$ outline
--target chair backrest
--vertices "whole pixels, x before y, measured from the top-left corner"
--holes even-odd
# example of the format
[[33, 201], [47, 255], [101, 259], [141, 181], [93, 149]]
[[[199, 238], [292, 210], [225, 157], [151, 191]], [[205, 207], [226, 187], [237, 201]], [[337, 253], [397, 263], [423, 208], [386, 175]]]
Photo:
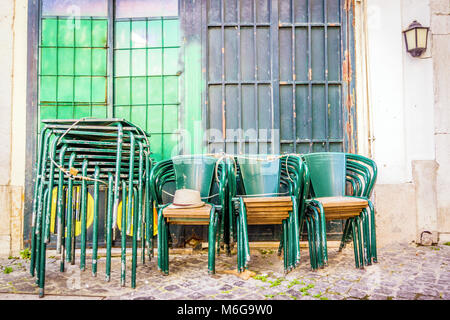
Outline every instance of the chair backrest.
[[351, 195], [356, 196], [360, 196], [370, 198], [377, 178], [377, 168], [376, 163], [372, 160], [366, 157], [360, 155], [352, 154], [346, 154], [347, 176], [347, 181], [352, 185], [351, 191]]
[[278, 156], [262, 155], [250, 155], [246, 156], [236, 156], [238, 162], [246, 195], [254, 195], [277, 196], [279, 192], [280, 180], [280, 159]]
[[345, 196], [346, 176], [346, 153], [335, 153], [331, 152], [329, 153], [318, 153], [306, 154], [301, 157], [305, 160], [309, 170], [312, 187], [315, 196], [318, 197]]
[[210, 192], [217, 159], [211, 156], [199, 155], [180, 155], [172, 158], [175, 176], [176, 189], [191, 189], [199, 191], [202, 198], [205, 198], [209, 196]]

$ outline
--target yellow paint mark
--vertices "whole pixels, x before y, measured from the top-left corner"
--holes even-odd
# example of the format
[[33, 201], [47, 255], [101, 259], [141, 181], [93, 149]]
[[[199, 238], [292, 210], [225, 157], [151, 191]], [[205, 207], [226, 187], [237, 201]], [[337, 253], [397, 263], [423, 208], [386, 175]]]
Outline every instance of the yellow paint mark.
[[[118, 205], [117, 224], [120, 231], [122, 230], [122, 201], [120, 201]], [[126, 234], [129, 236], [132, 236], [133, 234], [133, 225], [131, 225], [130, 232]], [[133, 221], [133, 217], [134, 211], [132, 207], [131, 214], [131, 221]], [[128, 209], [126, 206], [126, 218], [127, 220], [128, 214]], [[132, 198], [132, 202], [134, 202], [133, 196]], [[128, 196], [127, 198], [127, 203], [128, 201]]]
[[[55, 228], [57, 201], [57, 187], [54, 187], [52, 193], [51, 216], [50, 232], [55, 233]], [[88, 192], [87, 206], [86, 227], [87, 229], [92, 225], [94, 216], [94, 201], [92, 195]], [[81, 233], [81, 220], [79, 221], [75, 221], [75, 236], [79, 236]], [[76, 186], [78, 187], [74, 187], [74, 194], [78, 192], [81, 187]], [[66, 207], [67, 205], [67, 199], [66, 201]]]
[[153, 234], [154, 236], [158, 234], [158, 216], [157, 211], [155, 206], [153, 206]]

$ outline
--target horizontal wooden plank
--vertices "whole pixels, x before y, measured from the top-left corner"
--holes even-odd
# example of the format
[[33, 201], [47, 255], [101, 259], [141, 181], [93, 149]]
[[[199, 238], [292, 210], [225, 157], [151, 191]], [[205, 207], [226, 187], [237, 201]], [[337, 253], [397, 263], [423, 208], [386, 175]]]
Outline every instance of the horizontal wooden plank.
[[245, 204], [247, 208], [260, 207], [283, 207], [287, 206], [292, 207], [292, 201], [284, 201], [280, 202], [253, 202], [245, 203]]
[[282, 224], [282, 220], [248, 220], [247, 224], [250, 225], [280, 225]]
[[276, 219], [280, 218], [284, 219], [289, 217], [289, 214], [278, 214], [276, 215], [264, 213], [260, 213], [260, 214], [249, 215], [248, 214], [247, 219], [261, 219], [265, 218]]
[[183, 220], [170, 220], [169, 223], [173, 225], [209, 225], [209, 220], [205, 221], [201, 221]]
[[262, 207], [250, 208], [248, 207], [246, 208], [248, 213], [253, 212], [274, 212], [272, 213], [281, 212], [288, 212], [293, 210], [292, 207], [286, 206], [282, 206], [284, 207]]
[[200, 218], [209, 219], [209, 217], [211, 209], [211, 205], [205, 205], [205, 206], [198, 208], [170, 208], [168, 207], [163, 210], [163, 213], [164, 217], [169, 218], [171, 217], [176, 218]]
[[315, 200], [317, 200], [321, 202], [324, 207], [324, 208], [333, 207], [345, 206], [346, 207], [366, 207], [368, 206], [368, 202], [367, 200], [351, 197], [324, 197], [322, 198], [315, 198]]
[[257, 197], [247, 198], [243, 198], [244, 203], [268, 203], [287, 202], [291, 202], [291, 198], [290, 196], [287, 196], [283, 197]]
[[345, 220], [349, 218], [352, 218], [359, 215], [357, 214], [353, 215], [326, 215], [325, 218], [327, 220]]

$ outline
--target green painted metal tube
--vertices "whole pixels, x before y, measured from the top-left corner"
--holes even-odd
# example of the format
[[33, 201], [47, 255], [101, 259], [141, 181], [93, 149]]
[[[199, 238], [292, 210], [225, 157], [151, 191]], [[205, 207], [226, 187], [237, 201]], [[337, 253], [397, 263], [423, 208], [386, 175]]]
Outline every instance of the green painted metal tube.
[[141, 250], [142, 248], [141, 261], [143, 265], [145, 262], [145, 245], [143, 233], [143, 222], [144, 224], [143, 214], [142, 210], [143, 210], [142, 204], [143, 200], [143, 185], [144, 163], [143, 144], [138, 140], [139, 152], [139, 174], [138, 178], [137, 201], [137, 241], [141, 241]]
[[[121, 123], [117, 123], [117, 143], [116, 164], [115, 171], [114, 194], [114, 198], [113, 221], [113, 227], [115, 228], [117, 221], [117, 215], [119, 200], [119, 187], [120, 182], [119, 182], [121, 170], [122, 149], [123, 137], [123, 127]], [[134, 148], [131, 152], [131, 156], [133, 157], [134, 156], [133, 151], [134, 153]]]
[[339, 253], [345, 247], [346, 239], [349, 232], [350, 221], [348, 218], [345, 222], [345, 223], [341, 240], [339, 248]]
[[164, 255], [163, 253], [164, 263], [164, 274], [167, 275], [169, 274], [169, 245], [168, 247], [169, 241], [169, 227], [167, 222], [166, 222], [164, 218], [163, 221], [162, 227], [164, 240], [163, 243], [163, 247]]
[[137, 259], [138, 229], [138, 208], [137, 210], [138, 204], [138, 198], [137, 194], [138, 194], [137, 188], [134, 188], [134, 194], [135, 194], [133, 207], [134, 211], [132, 224], [133, 228], [132, 249], [132, 259], [131, 280], [131, 287], [134, 288], [136, 287], [136, 277]]
[[126, 187], [126, 183], [123, 179], [122, 182], [122, 205], [121, 228], [121, 286], [125, 286], [126, 276], [126, 239], [127, 235], [126, 230], [127, 230], [126, 225], [126, 220], [127, 222], [126, 215], [127, 215], [125, 203], [126, 203], [127, 194]]
[[241, 231], [243, 236], [243, 240], [244, 252], [243, 250], [244, 258], [244, 264], [246, 269], [248, 264], [250, 260], [250, 251], [248, 238], [247, 221], [247, 214], [245, 205], [242, 198], [240, 198], [241, 204], [241, 211], [242, 215], [241, 219], [242, 227]]
[[38, 279], [39, 287], [39, 296], [41, 299], [44, 295], [45, 276], [46, 262], [46, 246], [45, 235], [47, 231], [47, 208], [48, 204], [46, 200], [48, 199], [49, 193], [49, 189], [47, 188], [44, 193], [44, 208], [42, 216], [42, 220], [41, 224], [42, 228], [42, 236], [38, 245], [40, 245], [39, 266], [39, 275]]
[[357, 235], [356, 229], [356, 225], [355, 218], [351, 218], [351, 223], [353, 242], [354, 253], [355, 263], [355, 267], [358, 268], [359, 268], [358, 248]]
[[235, 230], [237, 238], [237, 271], [240, 272], [242, 271], [241, 268], [242, 263], [241, 252], [242, 251], [241, 246], [240, 224], [240, 220], [238, 215], [236, 218], [236, 230]]
[[[65, 202], [63, 202], [64, 186], [64, 175], [60, 172], [58, 180], [57, 206], [57, 243], [56, 247], [58, 253], [61, 253], [61, 246], [63, 237], [64, 229], [64, 221], [63, 223], [65, 213], [62, 208], [65, 208]], [[64, 165], [64, 156], [68, 146], [65, 143], [60, 150], [59, 164], [62, 168]]]
[[[168, 274], [168, 267], [166, 267], [166, 259], [165, 244], [168, 240], [167, 236], [165, 233], [165, 221], [163, 215], [163, 209], [169, 205], [169, 204], [164, 205], [158, 208], [158, 225], [157, 244], [158, 256], [157, 261], [158, 269], [164, 274]], [[167, 259], [168, 261], [168, 256]]]
[[362, 247], [361, 230], [361, 226], [360, 217], [355, 217], [356, 224], [357, 228], [358, 246], [359, 252], [359, 265], [362, 270], [364, 267], [364, 255]]
[[[49, 140], [51, 135], [51, 131], [47, 131], [42, 144], [42, 159], [40, 165], [40, 169], [37, 175], [36, 182], [37, 196], [34, 197], [36, 203], [33, 206], [33, 210], [32, 223], [35, 222], [32, 226], [33, 233], [32, 244], [32, 248], [31, 250], [32, 254], [30, 264], [30, 273], [34, 276], [35, 269], [39, 268], [39, 262], [37, 256], [39, 255], [40, 247], [37, 237], [37, 231], [41, 235], [38, 237], [42, 237], [41, 230], [41, 220], [42, 208], [43, 192], [44, 180], [45, 176], [41, 173], [45, 172], [45, 167], [47, 160], [47, 152]], [[38, 270], [35, 271], [38, 272]]]
[[[66, 207], [67, 190], [68, 189], [63, 186], [61, 188], [63, 192], [62, 193], [62, 204], [61, 213], [60, 228], [58, 236], [60, 237], [59, 239], [61, 245], [60, 252], [60, 272], [64, 272], [65, 270], [65, 247], [64, 243], [65, 239], [65, 223], [66, 217], [65, 217], [67, 206]], [[58, 197], [58, 201], [60, 200]]]
[[[49, 192], [47, 201], [47, 205], [45, 214], [46, 214], [46, 218], [45, 222], [47, 224], [48, 222], [48, 228], [46, 225], [45, 229], [46, 231], [45, 236], [45, 240], [44, 240], [47, 244], [50, 240], [50, 223], [51, 215], [52, 199], [53, 195], [54, 177], [54, 172], [55, 166], [53, 161], [50, 161], [50, 168], [49, 175], [48, 188]], [[56, 139], [54, 139], [50, 144], [50, 159], [54, 159], [56, 154]]]
[[163, 208], [159, 208], [158, 211], [158, 227], [157, 242], [157, 246], [158, 254], [157, 261], [158, 269], [162, 272], [164, 272], [163, 263], [164, 260], [163, 255], [163, 241], [164, 243], [162, 225], [163, 227], [164, 220], [162, 212]]
[[319, 219], [319, 215], [317, 210], [314, 206], [312, 212], [314, 217], [312, 221], [314, 224], [313, 231], [314, 229], [315, 248], [316, 254], [316, 258], [318, 265], [319, 269], [324, 267], [323, 256], [323, 249], [322, 236], [323, 232], [322, 232], [320, 223]]
[[360, 216], [362, 224], [363, 240], [364, 260], [364, 265], [369, 265], [370, 255], [370, 242], [368, 220], [367, 212], [364, 208]]
[[306, 217], [305, 219], [305, 223], [307, 228], [307, 230], [308, 248], [309, 252], [311, 269], [314, 270], [315, 268], [314, 260], [313, 258], [313, 254], [312, 249], [313, 251], [313, 245], [311, 239], [311, 232], [310, 228], [309, 217]]
[[[81, 190], [81, 237], [80, 242], [81, 240], [80, 249], [80, 268], [83, 272], [85, 270], [86, 256], [86, 239], [87, 229], [86, 225], [87, 213], [87, 184], [84, 178], [81, 183], [82, 183]], [[86, 158], [83, 162], [82, 170], [82, 174], [85, 178], [87, 175], [88, 161]]]
[[110, 282], [111, 264], [111, 258], [112, 236], [112, 224], [113, 216], [112, 218], [113, 212], [113, 176], [110, 171], [108, 174], [108, 190], [107, 195], [108, 199], [106, 225], [106, 272], [105, 270], [106, 277], [106, 281]]
[[370, 199], [368, 201], [370, 213], [370, 217], [371, 245], [371, 257], [373, 262], [376, 263], [378, 262], [377, 251], [376, 239], [375, 220], [375, 210], [373, 204]]
[[283, 242], [284, 254], [283, 252], [284, 258], [284, 273], [286, 274], [288, 270], [288, 228], [287, 220], [286, 219], [282, 221], [283, 235]]
[[145, 164], [146, 168], [145, 177], [145, 217], [146, 237], [148, 248], [149, 262], [153, 256], [154, 249], [153, 240], [153, 222], [154, 218], [153, 213], [153, 202], [151, 198], [150, 185], [150, 173], [151, 169], [149, 156], [148, 152], [145, 152]]
[[293, 254], [292, 250], [293, 250], [292, 246], [294, 241], [293, 237], [292, 228], [291, 229], [292, 223], [292, 213], [288, 218], [283, 221], [283, 228], [285, 227], [287, 232], [287, 236], [286, 249], [287, 255], [285, 255], [285, 259], [287, 259], [287, 261], [285, 261], [285, 273], [289, 272], [290, 271], [292, 266], [293, 266]]
[[[65, 241], [66, 258], [66, 262], [72, 262], [72, 239], [73, 235], [72, 234], [73, 228], [72, 224], [73, 216], [73, 179], [68, 179], [68, 185], [67, 208], [67, 218], [66, 216], [67, 222], [66, 233], [67, 233]], [[72, 168], [76, 155], [76, 153], [72, 153], [70, 157], [69, 164], [69, 168]]]
[[100, 170], [99, 166], [96, 166], [94, 176], [95, 181], [94, 182], [94, 210], [93, 214], [94, 214], [93, 220], [92, 251], [92, 273], [95, 278], [97, 274], [97, 263], [98, 255], [97, 257], [98, 245], [98, 235], [99, 213], [99, 178]]
[[44, 140], [47, 140], [51, 133], [47, 133], [48, 130], [45, 126], [41, 132], [40, 137], [38, 141], [39, 146], [38, 147], [37, 163], [35, 168], [36, 176], [34, 186], [34, 190], [32, 215], [31, 224], [32, 222], [31, 245], [30, 269], [30, 273], [33, 277], [35, 275], [37, 250], [36, 237], [37, 212], [38, 201], [39, 187], [42, 166], [41, 164], [44, 151], [45, 153], [43, 146]]
[[[128, 233], [130, 233], [131, 229], [132, 221], [131, 222], [132, 214], [132, 202], [134, 190], [133, 189], [133, 181], [134, 161], [135, 139], [133, 134], [131, 133], [130, 132], [131, 143], [130, 148], [130, 152], [129, 171], [128, 192], [127, 213], [128, 211], [127, 232]], [[135, 227], [135, 225], [132, 226]]]
[[299, 265], [301, 256], [300, 249], [300, 235], [299, 231], [300, 229], [298, 213], [298, 206], [297, 199], [295, 196], [291, 196], [292, 201], [293, 205], [293, 215], [294, 225], [293, 230], [295, 238], [295, 248], [294, 246], [295, 252], [294, 267], [296, 267]]
[[211, 205], [210, 215], [210, 219], [208, 229], [208, 273], [211, 274], [215, 274], [215, 248], [216, 240], [215, 242], [217, 225], [216, 216], [217, 212], [216, 214], [215, 206]]

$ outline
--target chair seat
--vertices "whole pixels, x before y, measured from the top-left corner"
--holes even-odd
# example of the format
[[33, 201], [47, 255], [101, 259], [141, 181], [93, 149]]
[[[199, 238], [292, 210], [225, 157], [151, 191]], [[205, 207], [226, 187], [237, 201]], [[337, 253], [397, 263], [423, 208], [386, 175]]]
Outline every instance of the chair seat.
[[322, 203], [325, 212], [325, 216], [326, 220], [348, 219], [360, 215], [362, 210], [368, 206], [368, 201], [364, 199], [349, 197], [331, 197], [313, 198]]
[[209, 225], [210, 214], [212, 206], [206, 203], [203, 207], [195, 208], [172, 208], [166, 207], [163, 211], [163, 215], [167, 220], [170, 224], [191, 225]]
[[289, 212], [293, 211], [292, 210], [292, 202], [291, 197], [287, 196], [288, 197], [266, 197], [244, 198], [243, 199], [247, 212], [247, 225], [263, 225], [282, 224], [283, 220], [287, 219], [289, 216]]

